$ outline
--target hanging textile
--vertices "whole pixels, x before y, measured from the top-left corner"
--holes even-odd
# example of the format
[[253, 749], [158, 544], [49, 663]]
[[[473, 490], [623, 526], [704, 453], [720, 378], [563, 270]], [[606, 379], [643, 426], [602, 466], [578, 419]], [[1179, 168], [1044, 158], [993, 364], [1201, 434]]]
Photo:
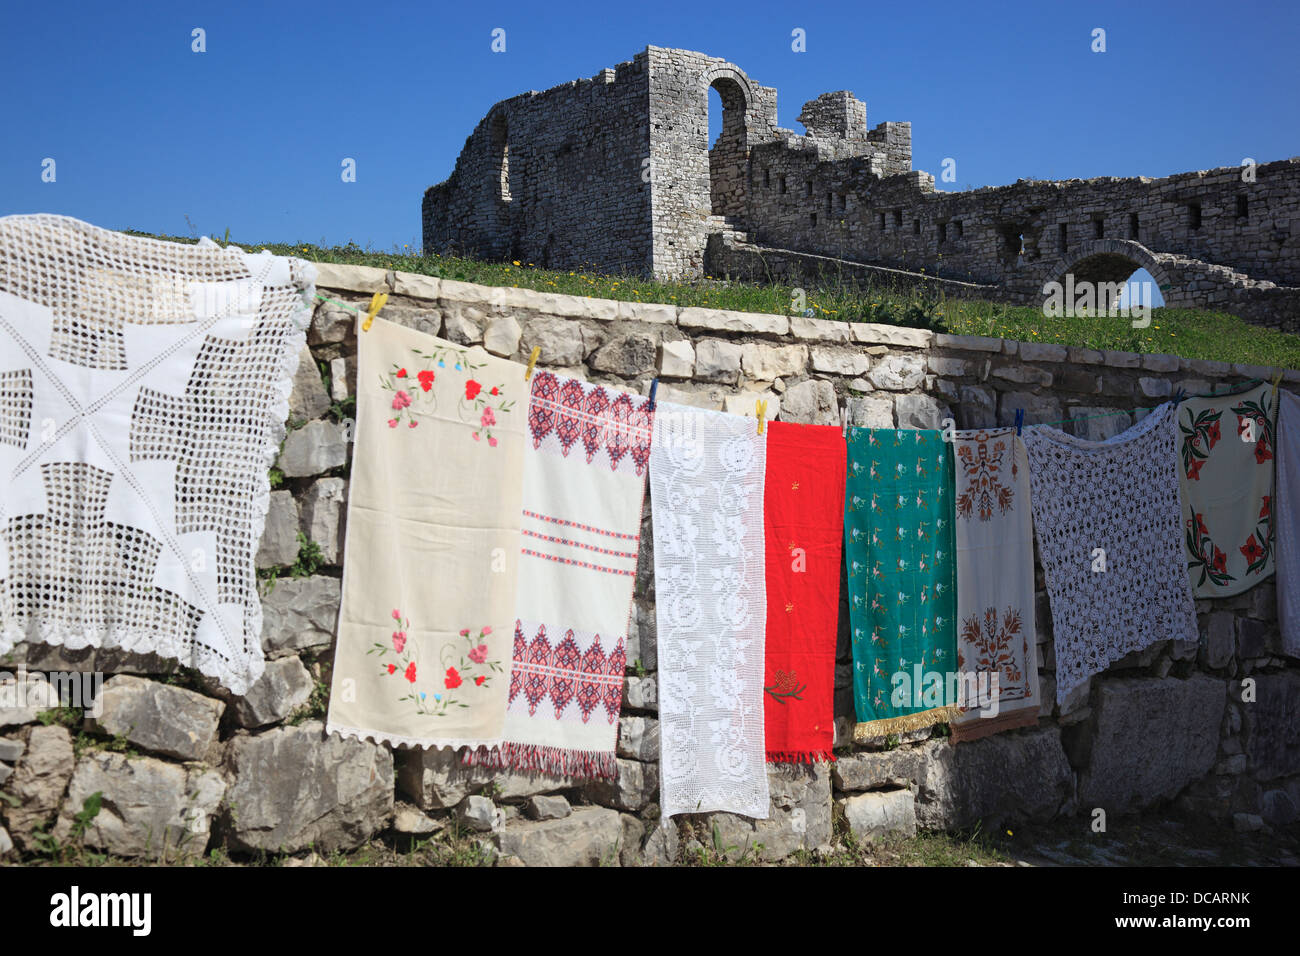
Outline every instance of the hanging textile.
[[626, 659], [625, 652], [637, 564], [646, 469], [650, 454], [653, 414], [647, 399], [540, 370], [533, 376], [527, 414], [528, 435], [524, 451], [522, 522], [518, 593], [503, 746], [471, 753], [467, 762], [568, 776], [614, 778], [617, 774], [615, 754]]
[[1274, 429], [1275, 411], [1272, 385], [1264, 384], [1237, 395], [1185, 398], [1178, 407], [1180, 469], [1179, 473], [1186, 561], [1195, 598], [1227, 597], [1244, 591], [1274, 574]]
[[1300, 658], [1300, 398], [1288, 391], [1279, 390], [1277, 413], [1277, 460], [1275, 501], [1277, 505], [1276, 553], [1277, 557], [1277, 598], [1283, 652], [1291, 657]]
[[293, 378], [310, 319], [315, 269], [299, 260], [220, 247], [209, 240], [192, 245], [121, 235], [64, 216], [36, 215], [0, 217], [0, 648], [1, 656], [23, 641], [158, 654], [212, 677], [240, 696], [263, 674], [262, 617], [254, 560], [269, 503], [268, 471], [278, 456]]
[[939, 431], [854, 428], [849, 431], [844, 533], [848, 573], [857, 724], [855, 740], [899, 733], [950, 720], [958, 714], [955, 691], [956, 601], [952, 453]]
[[954, 742], [975, 739], [1005, 730], [1036, 725], [1040, 701], [1035, 634], [1034, 563], [1028, 461], [1024, 446], [1012, 429], [955, 432], [953, 445], [955, 458], [955, 550], [957, 558], [957, 623], [958, 671], [963, 687], [962, 714], [951, 723]]
[[833, 705], [836, 638], [838, 621], [846, 442], [837, 427], [770, 422], [766, 426], [767, 440], [763, 511], [766, 560], [765, 575], [767, 598], [764, 701], [767, 760], [775, 762], [808, 762], [833, 759]]
[[1196, 617], [1183, 548], [1178, 487], [1178, 433], [1173, 402], [1152, 410], [1140, 423], [1105, 441], [1087, 441], [1043, 425], [1024, 429], [1024, 441], [1029, 457], [1034, 523], [1050, 601], [1056, 661], [1057, 700], [1062, 703], [1073, 689], [1120, 658], [1160, 640], [1198, 640]]
[[766, 436], [756, 434], [756, 420], [661, 402], [656, 412], [650, 465], [659, 674], [661, 812], [664, 819], [679, 813], [726, 811], [761, 819], [769, 815], [769, 795], [765, 761], [763, 680], [765, 618], [763, 500]]
[[514, 621], [524, 440], [523, 410], [517, 403], [525, 387], [523, 366], [376, 318], [370, 330], [358, 334], [357, 418], [346, 533], [343, 590], [327, 730], [404, 746], [494, 746], [501, 741]]

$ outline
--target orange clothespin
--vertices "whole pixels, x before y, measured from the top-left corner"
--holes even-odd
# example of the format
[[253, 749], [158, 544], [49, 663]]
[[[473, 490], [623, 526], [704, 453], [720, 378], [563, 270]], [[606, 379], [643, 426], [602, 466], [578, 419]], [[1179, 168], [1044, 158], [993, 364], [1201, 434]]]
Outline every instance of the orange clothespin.
[[762, 435], [764, 432], [764, 425], [767, 406], [767, 400], [756, 400], [755, 410], [757, 419], [757, 434]]
[[372, 297], [372, 299], [367, 310], [366, 317], [362, 325], [362, 332], [368, 332], [377, 313], [383, 308], [387, 301], [388, 297], [388, 293], [375, 293]]
[[530, 380], [540, 355], [540, 346], [535, 346], [532, 350], [526, 369], [525, 376], [526, 381]]

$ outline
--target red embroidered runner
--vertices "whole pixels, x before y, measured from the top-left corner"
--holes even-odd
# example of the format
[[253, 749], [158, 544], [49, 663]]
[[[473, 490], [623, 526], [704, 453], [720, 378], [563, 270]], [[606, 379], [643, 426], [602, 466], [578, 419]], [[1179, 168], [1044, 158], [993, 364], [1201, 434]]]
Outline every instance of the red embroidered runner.
[[834, 671], [838, 621], [846, 457], [845, 441], [838, 428], [774, 422], [768, 424], [764, 509], [767, 606], [764, 702], [767, 761], [776, 762], [809, 762], [832, 759]]

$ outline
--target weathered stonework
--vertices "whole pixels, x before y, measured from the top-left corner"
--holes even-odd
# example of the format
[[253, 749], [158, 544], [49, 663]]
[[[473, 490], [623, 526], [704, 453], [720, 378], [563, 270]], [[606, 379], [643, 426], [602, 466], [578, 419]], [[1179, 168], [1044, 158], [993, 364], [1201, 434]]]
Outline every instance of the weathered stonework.
[[[1163, 177], [1099, 178], [1058, 182], [1022, 179], [1013, 185], [956, 192], [934, 190], [934, 175], [912, 169], [910, 123], [886, 122], [868, 130], [865, 104], [846, 91], [827, 93], [805, 104], [799, 118], [807, 133], [802, 136], [776, 126], [776, 90], [759, 85], [734, 64], [699, 53], [651, 46], [616, 68], [539, 93], [528, 92], [496, 104], [468, 139], [450, 179], [426, 191], [422, 211], [425, 249], [515, 259], [551, 268], [593, 267], [666, 277], [731, 276], [810, 282], [822, 271], [862, 283], [925, 286], [945, 294], [1040, 304], [1048, 281], [1116, 283], [1143, 267], [1155, 278], [1168, 305], [1229, 310], [1253, 321], [1293, 328], [1300, 322], [1300, 158]], [[710, 88], [722, 100], [721, 134], [711, 146], [707, 139]]]

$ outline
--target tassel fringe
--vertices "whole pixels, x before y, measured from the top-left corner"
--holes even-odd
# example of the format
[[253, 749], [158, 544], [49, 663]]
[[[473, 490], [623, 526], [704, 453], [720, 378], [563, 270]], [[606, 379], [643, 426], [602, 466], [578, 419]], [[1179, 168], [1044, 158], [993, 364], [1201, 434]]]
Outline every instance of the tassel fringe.
[[952, 743], [975, 740], [997, 733], [1009, 730], [1036, 726], [1038, 722], [1038, 708], [1034, 706], [1003, 713], [991, 718], [976, 718], [959, 724], [952, 723]]
[[766, 761], [770, 763], [783, 763], [798, 764], [828, 762], [835, 762], [836, 758], [831, 751], [802, 751], [790, 752], [766, 751]]
[[615, 780], [618, 775], [615, 751], [585, 751], [563, 748], [506, 742], [490, 749], [483, 747], [466, 750], [462, 759], [463, 765], [497, 769], [505, 769], [575, 778]]
[[853, 740], [860, 743], [871, 738], [896, 734], [922, 729], [939, 723], [950, 722], [961, 714], [961, 707], [950, 705], [895, 717], [856, 723]]

